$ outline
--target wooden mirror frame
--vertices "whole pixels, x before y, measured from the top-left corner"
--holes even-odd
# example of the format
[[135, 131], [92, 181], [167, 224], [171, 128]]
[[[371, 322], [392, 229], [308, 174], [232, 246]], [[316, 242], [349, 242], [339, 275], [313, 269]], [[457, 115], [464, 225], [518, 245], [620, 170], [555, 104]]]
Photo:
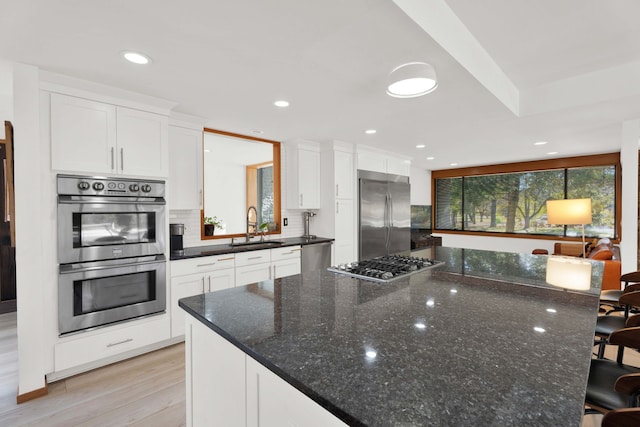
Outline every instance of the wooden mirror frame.
[[[273, 223], [277, 224], [277, 229], [264, 233], [269, 235], [282, 233], [281, 215], [281, 142], [265, 139], [224, 131], [208, 128], [204, 128], [204, 133], [210, 133], [253, 141], [272, 144], [273, 154], [273, 179], [274, 201], [274, 208]], [[204, 186], [204, 155], [203, 158], [203, 209], [201, 209], [201, 240], [226, 239], [236, 237], [244, 237], [245, 233], [240, 233], [209, 236], [205, 234], [204, 219], [205, 215], [204, 210], [204, 200], [206, 196], [206, 190]], [[255, 167], [257, 165], [250, 165]], [[245, 207], [245, 210], [249, 208]]]

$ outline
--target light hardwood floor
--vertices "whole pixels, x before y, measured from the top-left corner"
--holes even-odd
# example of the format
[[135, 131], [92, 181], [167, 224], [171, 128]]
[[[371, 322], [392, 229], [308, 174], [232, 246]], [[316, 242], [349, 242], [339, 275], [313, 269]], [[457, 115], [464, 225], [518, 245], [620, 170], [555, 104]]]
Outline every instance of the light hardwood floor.
[[[6, 427], [13, 426], [130, 426], [169, 427], [185, 425], [185, 393], [184, 344], [179, 344], [50, 384], [48, 395], [19, 405], [15, 404], [18, 380], [17, 371], [17, 346], [15, 313], [0, 314], [0, 426]], [[640, 367], [640, 353], [633, 350], [626, 350], [624, 363]], [[600, 427], [601, 415], [584, 416], [582, 427]], [[610, 346], [605, 353], [608, 358], [615, 358], [616, 347]]]
[[179, 344], [134, 358], [49, 384], [49, 395], [16, 405], [17, 383], [17, 357], [15, 327], [15, 313], [0, 315], [0, 362], [0, 425], [4, 427], [13, 426], [160, 426], [185, 426], [185, 406], [184, 344]]

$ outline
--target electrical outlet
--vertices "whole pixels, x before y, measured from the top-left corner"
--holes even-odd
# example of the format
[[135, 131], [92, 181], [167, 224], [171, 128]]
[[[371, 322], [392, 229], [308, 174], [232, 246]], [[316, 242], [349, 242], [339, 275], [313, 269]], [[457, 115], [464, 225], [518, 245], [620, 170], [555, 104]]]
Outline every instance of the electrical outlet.
[[284, 227], [288, 226], [288, 218], [283, 218], [283, 226], [286, 226]]

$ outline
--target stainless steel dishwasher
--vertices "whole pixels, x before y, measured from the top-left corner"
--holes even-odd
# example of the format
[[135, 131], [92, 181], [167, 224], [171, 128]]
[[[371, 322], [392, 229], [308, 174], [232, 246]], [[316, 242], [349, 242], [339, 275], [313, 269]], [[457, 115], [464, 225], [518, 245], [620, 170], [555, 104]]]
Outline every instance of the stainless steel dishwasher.
[[333, 242], [329, 241], [330, 242], [325, 242], [302, 245], [301, 252], [301, 267], [302, 273], [318, 270], [323, 270], [330, 266], [331, 262], [331, 246]]

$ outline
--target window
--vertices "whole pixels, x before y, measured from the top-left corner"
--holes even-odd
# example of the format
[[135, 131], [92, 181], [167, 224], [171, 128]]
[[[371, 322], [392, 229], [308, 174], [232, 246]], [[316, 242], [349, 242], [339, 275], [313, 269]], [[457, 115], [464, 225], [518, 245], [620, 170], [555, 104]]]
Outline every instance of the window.
[[577, 198], [592, 198], [592, 224], [585, 225], [585, 234], [590, 237], [601, 237], [618, 238], [619, 223], [617, 205], [619, 182], [619, 155], [586, 156], [574, 158], [457, 170], [436, 171], [432, 173], [434, 193], [435, 230], [475, 233], [491, 233], [567, 237], [581, 236], [581, 226], [547, 224], [546, 201], [552, 199]]

